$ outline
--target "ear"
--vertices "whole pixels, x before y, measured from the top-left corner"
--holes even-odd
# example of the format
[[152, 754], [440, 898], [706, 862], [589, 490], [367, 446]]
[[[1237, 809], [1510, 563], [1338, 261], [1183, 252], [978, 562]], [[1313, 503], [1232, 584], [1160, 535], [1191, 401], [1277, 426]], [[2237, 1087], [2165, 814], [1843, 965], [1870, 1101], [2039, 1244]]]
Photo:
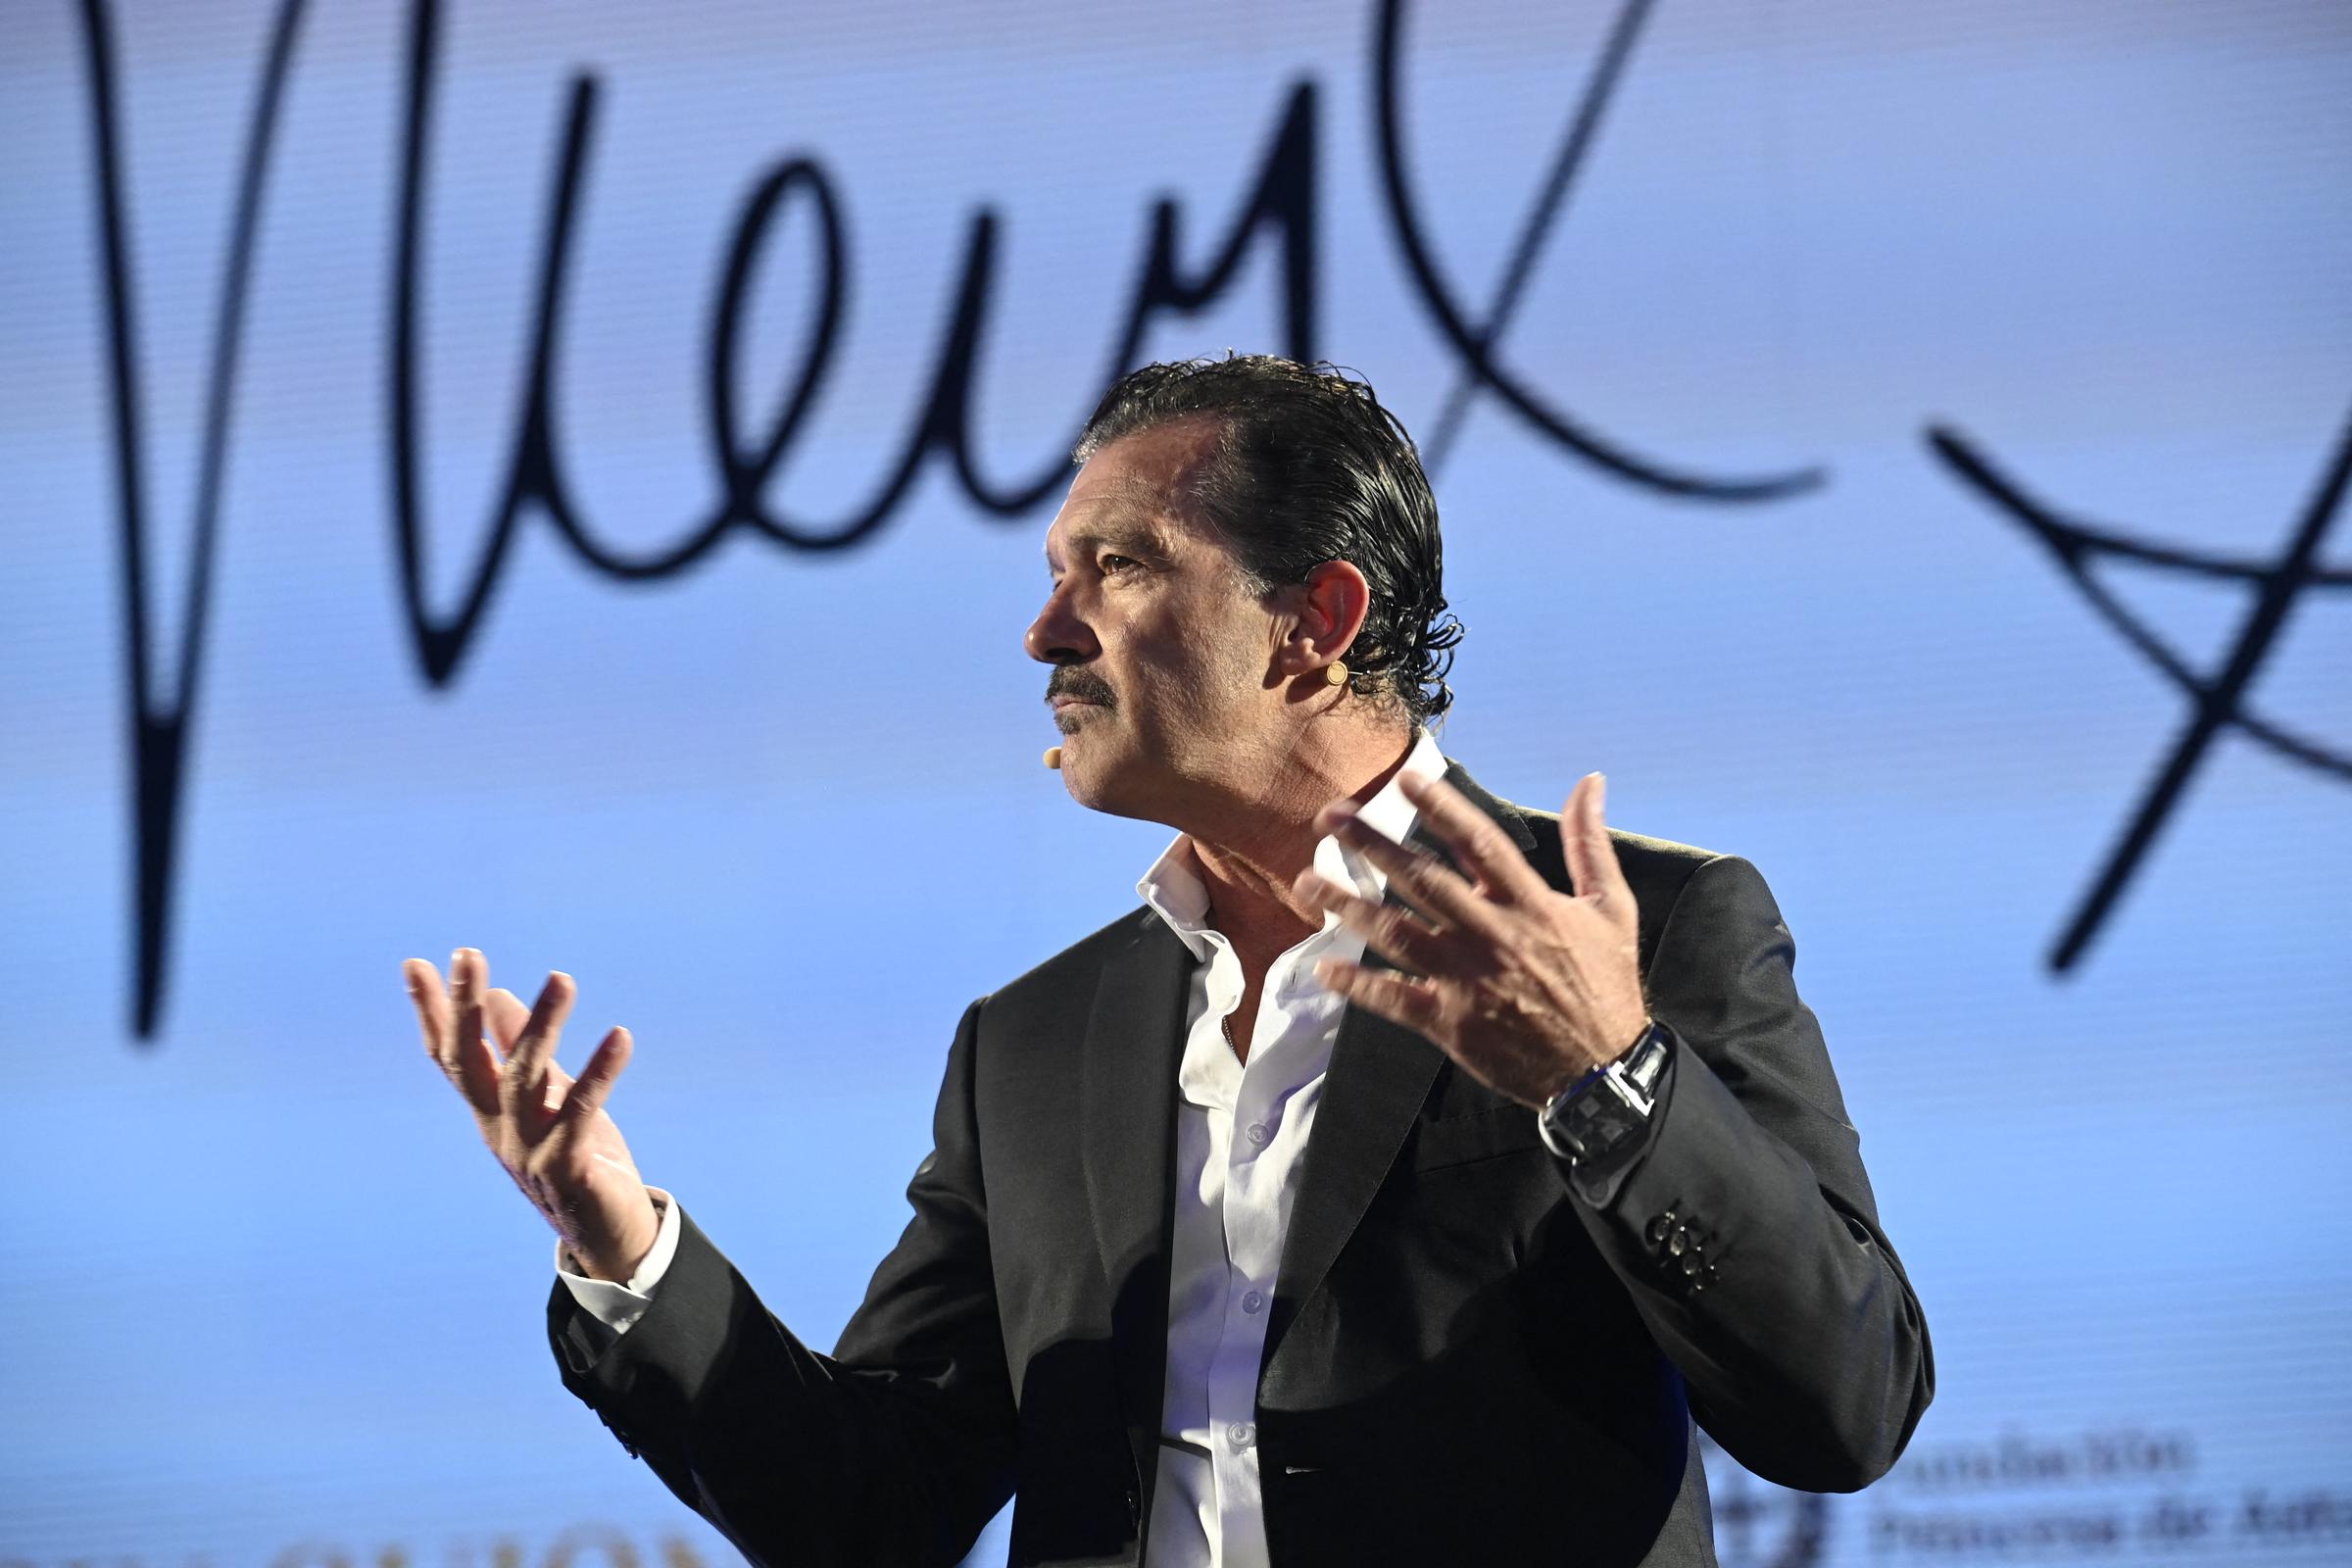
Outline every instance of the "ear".
[[1294, 677], [1313, 674], [1344, 657], [1357, 635], [1369, 611], [1369, 586], [1362, 572], [1350, 563], [1331, 560], [1310, 569], [1303, 583], [1291, 590], [1296, 619], [1277, 654], [1283, 675]]

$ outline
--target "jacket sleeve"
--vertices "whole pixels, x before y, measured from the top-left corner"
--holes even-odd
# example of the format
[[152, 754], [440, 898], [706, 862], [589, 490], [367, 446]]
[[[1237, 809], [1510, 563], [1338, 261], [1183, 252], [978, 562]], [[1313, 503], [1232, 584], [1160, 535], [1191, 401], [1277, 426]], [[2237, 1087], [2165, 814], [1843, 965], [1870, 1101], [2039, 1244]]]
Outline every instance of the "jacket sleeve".
[[914, 1217], [878, 1270], [832, 1357], [810, 1350], [776, 1319], [687, 1215], [673, 1261], [645, 1315], [617, 1339], [592, 1322], [560, 1285], [549, 1300], [550, 1333], [564, 1382], [681, 1498], [708, 1518], [756, 1564], [956, 1564], [1012, 1491], [1017, 1431], [996, 1305], [973, 1109], [972, 1075], [981, 1004], [973, 1004], [956, 1034], [934, 1118], [934, 1145], [907, 1188]]
[[1666, 919], [1645, 978], [1653, 1017], [1674, 1034], [1672, 1077], [1638, 1159], [1599, 1187], [1570, 1179], [1587, 1228], [1629, 1291], [1657, 1343], [1683, 1374], [1695, 1419], [1744, 1467], [1776, 1484], [1822, 1493], [1855, 1491], [1886, 1473], [1903, 1449], [1934, 1393], [1932, 1346], [1917, 1297], [1880, 1226], [1870, 1186], [1816, 1019], [1794, 992], [1792, 940], [1761, 876], [1743, 859], [1717, 856], [1693, 869]]

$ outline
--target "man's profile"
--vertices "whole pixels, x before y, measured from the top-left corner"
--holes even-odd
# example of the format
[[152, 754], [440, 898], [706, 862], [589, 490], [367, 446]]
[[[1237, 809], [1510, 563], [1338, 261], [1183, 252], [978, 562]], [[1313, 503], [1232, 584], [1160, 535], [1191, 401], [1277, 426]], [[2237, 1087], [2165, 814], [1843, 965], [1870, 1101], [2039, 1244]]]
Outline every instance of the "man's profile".
[[563, 1379], [667, 1485], [760, 1563], [955, 1563], [1009, 1496], [1013, 1564], [1713, 1563], [1694, 1421], [1751, 1471], [1794, 1488], [1853, 1491], [1893, 1464], [1934, 1392], [1925, 1318], [1885, 1234], [1818, 1026], [1792, 985], [1792, 944], [1761, 877], [1743, 860], [1607, 827], [1601, 776], [1582, 778], [1557, 817], [1492, 798], [1436, 746], [1456, 625], [1446, 612], [1437, 509], [1410, 439], [1360, 380], [1268, 357], [1148, 366], [1114, 386], [1086, 427], [1073, 484], [1045, 540], [1052, 588], [1024, 642], [1048, 675], [1062, 783], [1079, 805], [1174, 828], [1131, 910], [969, 1005], [953, 1037], [908, 1225], [830, 1356], [797, 1340], [668, 1194], [646, 1187], [606, 1105], [634, 1043], [613, 1029], [572, 1078], [554, 1059], [575, 990], [556, 974], [531, 1005], [489, 986], [481, 954], [403, 965], [429, 1052], [468, 1102], [492, 1151], [562, 1236], [549, 1329]]

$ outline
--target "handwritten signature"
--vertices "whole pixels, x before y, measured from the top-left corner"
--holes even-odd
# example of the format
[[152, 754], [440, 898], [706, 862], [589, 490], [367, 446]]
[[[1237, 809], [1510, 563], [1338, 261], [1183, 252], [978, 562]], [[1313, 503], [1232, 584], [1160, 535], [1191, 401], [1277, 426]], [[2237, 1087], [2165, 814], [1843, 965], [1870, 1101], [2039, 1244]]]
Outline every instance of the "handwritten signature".
[[[974, 383], [998, 271], [998, 209], [975, 204], [927, 379], [897, 456], [863, 500], [829, 519], [791, 514], [769, 496], [836, 365], [855, 253], [850, 211], [839, 181], [817, 155], [783, 157], [761, 170], [737, 211], [720, 254], [703, 368], [704, 424], [716, 499], [685, 520], [673, 543], [635, 556], [612, 547], [590, 525], [558, 438], [560, 369], [577, 213], [590, 172], [602, 86], [592, 71], [574, 73], [556, 133], [519, 402], [487, 528], [454, 612], [437, 615], [425, 600], [420, 278], [443, 19], [441, 0], [413, 0], [398, 116], [397, 203], [385, 321], [386, 447], [401, 598], [411, 646], [427, 686], [447, 687], [470, 653], [524, 519], [536, 515], [592, 570], [620, 582], [650, 581], [683, 571], [738, 528], [794, 552], [848, 551], [875, 537], [935, 460], [984, 518], [1014, 519], [1035, 511], [1066, 477], [1066, 438], [1005, 481], [988, 477], [974, 449]], [[151, 1042], [164, 1008], [187, 754], [198, 705], [246, 312], [286, 90], [308, 0], [280, 0], [271, 21], [249, 113], [212, 326], [174, 685], [159, 678], [147, 580], [148, 461], [113, 20], [107, 0], [79, 0], [101, 254], [134, 797], [132, 1031]], [[1642, 453], [1597, 429], [1501, 363], [1497, 353], [1545, 245], [1565, 213], [1653, 8], [1653, 0], [1621, 0], [1492, 288], [1475, 305], [1446, 273], [1409, 169], [1403, 111], [1407, 0], [1374, 0], [1368, 86], [1381, 209], [1411, 293], [1454, 360], [1454, 377], [1423, 448], [1433, 471], [1445, 464], [1472, 402], [1486, 398], [1568, 458], [1645, 491], [1727, 506], [1774, 502], [1827, 482], [1818, 466], [1751, 475], [1708, 474]], [[2286, 556], [2274, 564], [2182, 558], [2174, 564], [2253, 583], [2259, 602], [2228, 671], [2203, 682], [2097, 583], [2086, 563], [2102, 555], [2162, 553], [2034, 505], [1963, 437], [1939, 427], [1930, 439], [1953, 471], [2035, 531], [2097, 609], [2195, 703], [2193, 721], [2061, 946], [2055, 967], [2070, 965], [2107, 913], [2214, 733], [2231, 723], [2296, 759], [2352, 778], [2344, 759], [2244, 710], [2239, 698], [2299, 590], [2347, 582], [2316, 564], [2316, 548], [2343, 491], [2352, 432]], [[1286, 89], [1238, 207], [1198, 261], [1188, 261], [1186, 210], [1172, 197], [1149, 203], [1137, 284], [1107, 341], [1097, 395], [1133, 364], [1153, 321], [1212, 309], [1257, 250], [1273, 250], [1282, 352], [1303, 361], [1318, 358], [1324, 260], [1319, 246], [1325, 128], [1317, 80], [1303, 75]], [[808, 331], [770, 417], [755, 420], [735, 395], [752, 289], [765, 252], [796, 218], [810, 249]]]

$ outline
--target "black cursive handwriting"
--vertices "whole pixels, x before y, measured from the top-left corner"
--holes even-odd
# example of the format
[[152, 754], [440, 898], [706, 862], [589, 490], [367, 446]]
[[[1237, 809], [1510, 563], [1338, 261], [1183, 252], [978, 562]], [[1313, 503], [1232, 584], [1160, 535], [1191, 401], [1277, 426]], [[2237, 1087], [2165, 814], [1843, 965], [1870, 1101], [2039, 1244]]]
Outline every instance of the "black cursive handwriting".
[[1420, 300], [1460, 361], [1461, 378], [1449, 394], [1434, 428], [1429, 450], [1438, 464], [1450, 448], [1472, 390], [1489, 391], [1543, 436], [1619, 478], [1661, 493], [1718, 501], [1769, 501], [1816, 487], [1825, 477], [1819, 468], [1742, 479], [1707, 478], [1633, 455], [1585, 427], [1494, 363], [1494, 352], [1523, 291], [1544, 238], [1562, 208], [1588, 154], [1650, 8], [1650, 0], [1625, 0], [1575, 110], [1536, 204], [1523, 223], [1484, 325], [1473, 326], [1440, 270], [1404, 169], [1398, 78], [1404, 0], [1381, 0], [1373, 53], [1375, 127], [1388, 214]]
[[[2191, 702], [2189, 718], [2048, 956], [2053, 972], [2072, 969], [2092, 941], [2180, 800], [2182, 790], [2221, 731], [2229, 725], [2299, 763], [2352, 782], [2352, 759], [2249, 709], [2243, 697], [2301, 593], [2314, 588], [2352, 588], [2352, 571], [2320, 566], [2317, 555], [2352, 481], [2352, 423], [2348, 423], [2283, 553], [2271, 563], [2163, 547], [2132, 539], [2119, 530], [2072, 519], [2033, 498], [1968, 439], [1946, 425], [1929, 428], [1930, 446], [1962, 479], [1989, 498], [2051, 552], [2060, 569], [2101, 616]], [[2253, 602], [2221, 672], [2210, 679], [2198, 675], [2181, 656], [2102, 583], [2091, 568], [2106, 558], [2132, 560], [2194, 575], [2239, 582], [2255, 589]]]
[[[424, 597], [419, 287], [442, 16], [440, 0], [415, 0], [409, 13], [388, 302], [389, 478], [402, 601], [413, 650], [428, 686], [447, 687], [472, 648], [524, 517], [535, 513], [591, 568], [617, 581], [648, 581], [683, 571], [739, 527], [795, 552], [842, 551], [868, 539], [891, 517], [935, 456], [981, 514], [1001, 520], [1030, 514], [1066, 476], [1066, 452], [1084, 412], [1132, 365], [1154, 318], [1202, 313], [1225, 296], [1255, 247], [1277, 248], [1282, 351], [1304, 362], [1318, 358], [1320, 137], [1317, 83], [1302, 77], [1289, 87], [1246, 198], [1201, 266], [1186, 265], [1184, 210], [1170, 197], [1150, 206], [1137, 283], [1101, 373], [1060, 439], [1008, 481], [984, 474], [973, 446], [973, 383], [994, 292], [1000, 220], [992, 206], [975, 207], [927, 387], [896, 460], [862, 503], [828, 520], [790, 515], [768, 497], [833, 367], [853, 274], [851, 226], [837, 183], [814, 156], [782, 158], [758, 175], [736, 215], [705, 336], [704, 413], [717, 498], [662, 549], [631, 556], [597, 536], [565, 468], [556, 397], [577, 215], [590, 169], [601, 88], [593, 72], [574, 73], [555, 147], [518, 413], [488, 526], [454, 613], [436, 617]], [[135, 930], [131, 1027], [140, 1041], [155, 1036], [165, 997], [175, 866], [246, 304], [284, 88], [292, 70], [306, 0], [281, 0], [271, 23], [246, 138], [216, 315], [176, 692], [164, 699], [154, 672], [144, 568], [148, 517], [133, 280], [112, 22], [107, 0], [80, 0], [110, 365], [132, 752]], [[1586, 159], [1651, 0], [1625, 0], [1483, 320], [1474, 323], [1441, 273], [1406, 174], [1397, 102], [1404, 0], [1381, 0], [1375, 9], [1374, 125], [1390, 223], [1420, 300], [1461, 362], [1431, 457], [1441, 464], [1470, 396], [1484, 391], [1563, 451], [1642, 488], [1727, 504], [1771, 500], [1821, 482], [1817, 468], [1759, 478], [1710, 478], [1635, 456], [1588, 430], [1495, 362], [1494, 354], [1541, 247]], [[810, 228], [812, 327], [772, 416], [761, 425], [737, 405], [735, 386], [753, 280], [769, 240], [796, 214]]]
[[211, 373], [204, 409], [176, 695], [168, 703], [157, 702], [145, 586], [146, 522], [144, 438], [128, 234], [124, 209], [112, 28], [103, 0], [83, 0], [80, 10], [93, 132], [111, 395], [125, 627], [134, 854], [133, 1030], [141, 1040], [152, 1035], [160, 1005], [187, 750], [201, 680], [214, 560], [244, 318], [267, 171], [303, 8], [302, 0], [283, 0], [271, 30], [247, 136], [215, 323]]

